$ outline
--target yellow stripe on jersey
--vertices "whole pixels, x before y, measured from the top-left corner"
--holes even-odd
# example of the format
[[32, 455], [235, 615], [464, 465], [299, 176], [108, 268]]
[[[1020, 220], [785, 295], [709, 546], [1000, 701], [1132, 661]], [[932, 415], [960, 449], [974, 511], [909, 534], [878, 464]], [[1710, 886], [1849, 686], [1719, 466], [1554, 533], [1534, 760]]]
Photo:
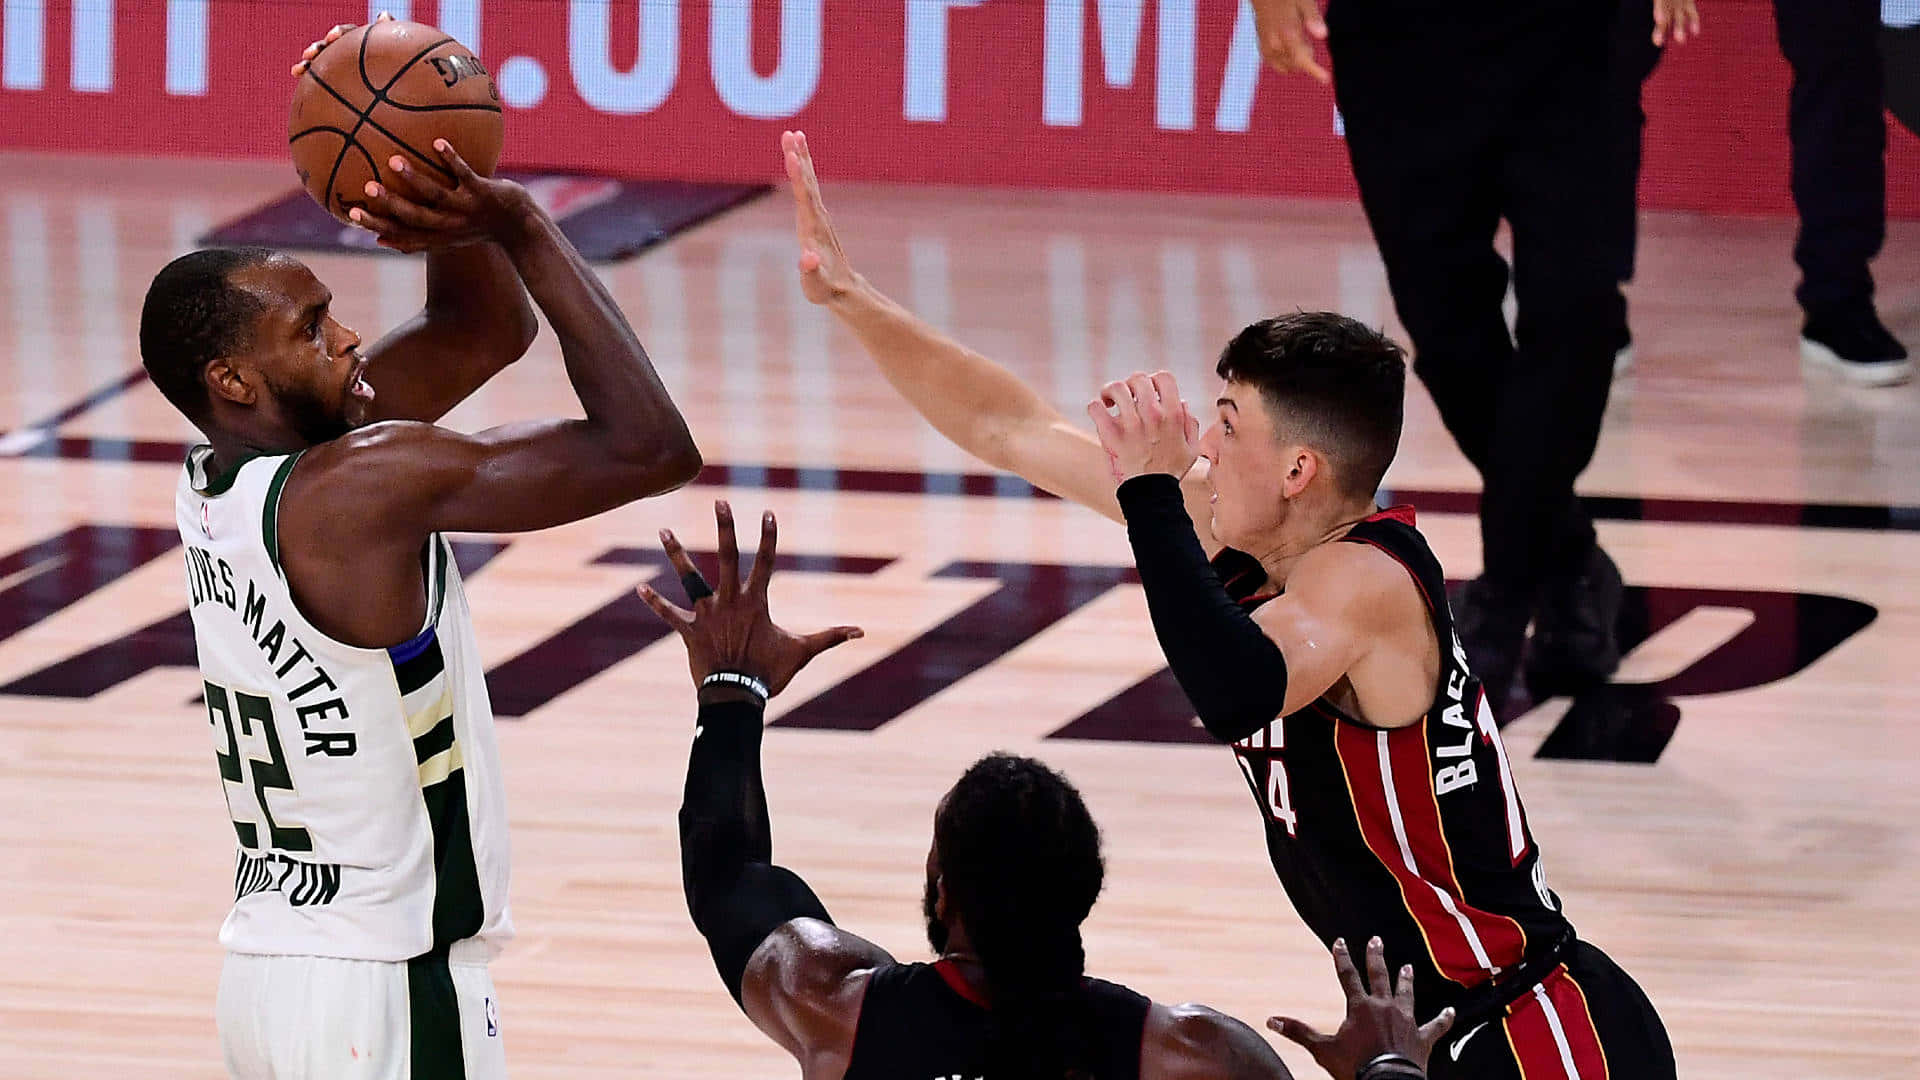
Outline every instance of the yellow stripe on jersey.
[[454, 708], [453, 695], [450, 686], [444, 686], [439, 697], [429, 705], [408, 715], [407, 719], [408, 733], [411, 738], [417, 739], [429, 733], [440, 723], [452, 715]]
[[460, 747], [457, 743], [418, 766], [419, 781], [422, 788], [428, 787], [446, 780], [450, 775], [462, 769], [464, 762]]

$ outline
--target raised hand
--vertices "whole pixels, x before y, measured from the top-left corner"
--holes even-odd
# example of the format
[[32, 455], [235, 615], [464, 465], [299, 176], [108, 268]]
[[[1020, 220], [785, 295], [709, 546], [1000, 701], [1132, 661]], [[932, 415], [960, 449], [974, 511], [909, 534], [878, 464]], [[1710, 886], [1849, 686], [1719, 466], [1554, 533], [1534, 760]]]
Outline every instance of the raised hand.
[[1270, 1017], [1267, 1027], [1308, 1050], [1318, 1064], [1337, 1080], [1351, 1080], [1362, 1066], [1383, 1054], [1398, 1054], [1425, 1070], [1432, 1049], [1453, 1023], [1454, 1011], [1449, 1007], [1424, 1026], [1415, 1023], [1413, 978], [1411, 966], [1401, 968], [1397, 983], [1390, 986], [1381, 938], [1373, 937], [1368, 946], [1366, 961], [1371, 990], [1356, 968], [1344, 940], [1335, 940], [1332, 950], [1337, 974], [1346, 995], [1347, 1011], [1339, 1030], [1328, 1036], [1301, 1021], [1287, 1017]]
[[805, 635], [796, 635], [772, 623], [768, 607], [768, 589], [776, 555], [777, 525], [772, 511], [763, 514], [760, 547], [744, 588], [740, 580], [738, 547], [730, 504], [722, 500], [715, 503], [719, 548], [719, 579], [716, 587], [708, 587], [671, 530], [661, 530], [661, 541], [671, 563], [688, 590], [692, 611], [683, 610], [643, 583], [637, 590], [642, 600], [680, 636], [687, 648], [691, 674], [697, 686], [716, 670], [747, 675], [764, 682], [771, 694], [778, 694], [807, 663], [828, 649], [864, 635], [857, 626], [839, 626]]
[[1683, 44], [1700, 33], [1701, 22], [1695, 0], [1654, 0], [1653, 6], [1654, 26], [1652, 39], [1653, 45], [1660, 46], [1668, 43]]
[[436, 139], [433, 146], [457, 180], [453, 186], [410, 165], [400, 154], [389, 158], [387, 171], [394, 179], [391, 187], [369, 180], [366, 185], [367, 205], [349, 210], [349, 218], [356, 224], [376, 234], [379, 245], [407, 253], [486, 240], [505, 240], [512, 231], [523, 226], [526, 213], [534, 204], [524, 188], [512, 181], [479, 176], [444, 139]]
[[1313, 42], [1325, 40], [1328, 32], [1318, 6], [1319, 0], [1251, 0], [1259, 46], [1262, 56], [1273, 69], [1282, 74], [1306, 73], [1324, 84], [1331, 82], [1331, 75], [1316, 61]]
[[1116, 483], [1140, 475], [1159, 472], [1182, 478], [1198, 458], [1199, 423], [1180, 396], [1173, 374], [1163, 370], [1150, 375], [1138, 371], [1125, 380], [1106, 384], [1098, 398], [1088, 403], [1087, 410], [1109, 459], [1109, 466]]
[[[343, 23], [335, 26], [321, 39], [311, 43], [303, 52], [299, 60], [291, 67], [291, 74], [297, 78], [305, 73], [313, 59], [326, 47], [332, 44], [345, 34], [355, 28], [357, 24]], [[382, 11], [376, 18], [376, 22], [393, 21], [394, 17], [391, 13]]]
[[795, 203], [797, 233], [801, 252], [798, 263], [804, 295], [813, 303], [824, 304], [852, 289], [857, 281], [838, 240], [823, 202], [805, 133], [789, 131], [782, 134], [782, 147], [786, 171]]

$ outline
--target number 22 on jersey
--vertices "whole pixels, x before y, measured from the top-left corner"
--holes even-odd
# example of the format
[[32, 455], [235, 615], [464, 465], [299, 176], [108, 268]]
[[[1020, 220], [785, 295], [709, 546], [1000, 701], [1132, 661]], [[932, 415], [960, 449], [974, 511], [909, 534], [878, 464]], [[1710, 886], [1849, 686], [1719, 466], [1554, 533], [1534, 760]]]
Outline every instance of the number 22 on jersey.
[[[239, 843], [248, 850], [261, 849], [258, 827], [234, 805], [235, 795], [229, 784], [250, 785], [268, 832], [268, 849], [304, 853], [314, 850], [310, 833], [304, 828], [279, 822], [274, 816], [268, 798], [269, 790], [294, 791], [294, 787], [275, 725], [270, 699], [204, 682], [205, 698], [216, 739], [216, 758]], [[239, 737], [259, 734], [264, 740], [268, 755], [266, 760], [240, 754]]]

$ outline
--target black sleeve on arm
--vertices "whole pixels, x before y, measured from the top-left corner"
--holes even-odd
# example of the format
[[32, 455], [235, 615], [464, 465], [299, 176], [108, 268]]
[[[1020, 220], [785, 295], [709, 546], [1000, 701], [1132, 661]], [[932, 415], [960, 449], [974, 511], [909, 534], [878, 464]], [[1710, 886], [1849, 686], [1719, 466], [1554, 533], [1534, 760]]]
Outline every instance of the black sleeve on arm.
[[727, 701], [701, 706], [679, 818], [684, 888], [694, 924], [707, 941], [719, 974], [738, 1004], [745, 967], [756, 949], [775, 929], [796, 918], [808, 917], [832, 922], [826, 910], [805, 882], [786, 868], [772, 865], [769, 817], [761, 776], [760, 749], [764, 706]]
[[1178, 479], [1164, 473], [1129, 478], [1117, 490], [1156, 634], [1171, 668], [1207, 731], [1220, 741], [1232, 743], [1255, 733], [1277, 717], [1284, 705], [1288, 677], [1283, 653], [1226, 590], [1204, 552], [1186, 510]]

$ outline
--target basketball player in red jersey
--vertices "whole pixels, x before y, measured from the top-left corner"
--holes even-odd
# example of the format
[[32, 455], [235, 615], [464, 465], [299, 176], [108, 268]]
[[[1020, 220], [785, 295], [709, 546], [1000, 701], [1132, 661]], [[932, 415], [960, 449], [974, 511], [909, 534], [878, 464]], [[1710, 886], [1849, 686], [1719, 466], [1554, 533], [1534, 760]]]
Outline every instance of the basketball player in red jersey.
[[[763, 515], [760, 549], [743, 586], [731, 508], [718, 501], [718, 591], [707, 584], [669, 531], [661, 539], [693, 603], [687, 612], [642, 585], [639, 594], [685, 643], [700, 706], [679, 819], [686, 900], [725, 985], [753, 1022], [800, 1061], [804, 1080], [892, 1080], [923, 1077], [1078, 1080], [1287, 1080], [1291, 1073], [1267, 1043], [1243, 1023], [1199, 1005], [1159, 1005], [1122, 986], [1087, 977], [1080, 929], [1101, 891], [1104, 875], [1098, 828], [1073, 785], [1038, 761], [997, 753], [978, 760], [942, 798], [936, 812], [923, 907], [936, 963], [899, 963], [883, 949], [836, 926], [806, 882], [771, 859], [770, 819], [759, 759], [764, 708], [815, 655], [860, 635], [856, 627], [837, 627], [801, 637], [773, 624], [767, 607], [777, 534], [773, 514]], [[1452, 1015], [1415, 1025], [1410, 970], [1390, 991], [1381, 942], [1368, 944], [1369, 992], [1341, 942], [1333, 948], [1349, 1009], [1336, 1034], [1308, 1036], [1318, 1060], [1339, 1080], [1416, 1080]]]
[[852, 272], [824, 209], [804, 135], [788, 133], [782, 146], [797, 208], [803, 290], [855, 332], [895, 388], [941, 432], [984, 460], [1127, 525], [1157, 634], [1171, 666], [1210, 734], [1233, 747], [1260, 810], [1274, 867], [1301, 917], [1325, 943], [1382, 935], [1389, 963], [1413, 965], [1419, 1014], [1458, 1009], [1456, 1029], [1430, 1066], [1434, 1077], [1594, 1080], [1675, 1075], [1664, 1026], [1638, 986], [1600, 950], [1578, 940], [1547, 883], [1493, 718], [1456, 636], [1441, 569], [1406, 508], [1377, 510], [1373, 499], [1399, 439], [1406, 364], [1400, 348], [1355, 321], [1327, 313], [1299, 313], [1249, 325], [1223, 351], [1216, 370], [1223, 380], [1205, 437], [1167, 372], [1110, 383], [1089, 407], [1098, 440], [1001, 367], [939, 334]]

